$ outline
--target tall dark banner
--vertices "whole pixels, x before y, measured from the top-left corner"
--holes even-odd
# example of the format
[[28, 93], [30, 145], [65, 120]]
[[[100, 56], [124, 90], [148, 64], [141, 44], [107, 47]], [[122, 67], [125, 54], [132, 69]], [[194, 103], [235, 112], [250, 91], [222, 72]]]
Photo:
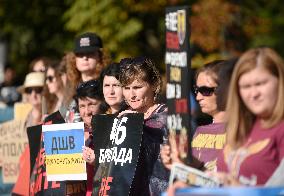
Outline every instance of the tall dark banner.
[[189, 143], [190, 139], [190, 110], [189, 106], [190, 96], [189, 98], [190, 90], [190, 76], [189, 72], [190, 68], [189, 41], [190, 36], [189, 27], [189, 9], [186, 5], [181, 7], [170, 7], [166, 8], [165, 24], [166, 28], [166, 50], [165, 59], [167, 74], [167, 92], [166, 96], [168, 109], [167, 126], [170, 134], [170, 138], [175, 138], [177, 149], [181, 158], [188, 161], [190, 157], [191, 152]]
[[[42, 133], [42, 125], [37, 125], [39, 126], [28, 127], [27, 132], [29, 141], [30, 151], [30, 186], [29, 191], [30, 189], [30, 195], [54, 195], [58, 196], [65, 195], [84, 195], [86, 191], [86, 185], [85, 181], [59, 181], [61, 182], [53, 181], [47, 181], [46, 171], [46, 167], [44, 154], [45, 154], [43, 138]], [[59, 112], [55, 112], [47, 117], [45, 120], [45, 124], [60, 124], [65, 122], [63, 118]]]
[[113, 115], [97, 115], [93, 117], [92, 122], [95, 150], [96, 161], [95, 164], [94, 189], [93, 191], [94, 195], [105, 196], [107, 195], [112, 196], [124, 196], [128, 195], [135, 172], [142, 138], [143, 120], [143, 114], [127, 114], [118, 119]]

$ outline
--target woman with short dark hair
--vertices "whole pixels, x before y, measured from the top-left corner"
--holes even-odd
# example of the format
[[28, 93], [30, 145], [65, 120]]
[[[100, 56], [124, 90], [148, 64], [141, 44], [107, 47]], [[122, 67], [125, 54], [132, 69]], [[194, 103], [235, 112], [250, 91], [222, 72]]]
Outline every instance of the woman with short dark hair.
[[123, 97], [121, 84], [119, 80], [120, 68], [120, 64], [118, 63], [111, 63], [103, 70], [100, 76], [100, 81], [102, 86], [102, 90], [104, 97], [104, 102], [102, 105], [104, 111], [105, 109], [107, 114], [117, 114], [128, 107], [125, 103]]

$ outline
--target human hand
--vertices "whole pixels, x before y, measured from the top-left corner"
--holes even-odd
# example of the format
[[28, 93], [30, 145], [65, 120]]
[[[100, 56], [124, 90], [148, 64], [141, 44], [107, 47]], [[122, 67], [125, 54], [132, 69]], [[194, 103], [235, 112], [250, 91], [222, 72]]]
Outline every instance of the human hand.
[[162, 162], [166, 168], [170, 170], [172, 166], [172, 164], [170, 154], [171, 153], [170, 146], [166, 144], [165, 144], [161, 146], [160, 154]]
[[45, 122], [45, 118], [49, 116], [48, 114], [43, 114], [42, 117], [41, 121], [44, 122]]
[[214, 177], [214, 178], [218, 179], [219, 182], [224, 186], [239, 186], [243, 185], [238, 181], [238, 179], [231, 175], [231, 174], [223, 172], [216, 172], [210, 171], [206, 171], [206, 172], [210, 177]]
[[183, 163], [181, 159], [180, 158], [180, 154], [178, 148], [178, 146], [176, 140], [175, 135], [170, 134], [169, 137], [169, 142], [171, 149], [170, 158], [171, 156], [172, 163], [176, 162], [179, 163]]
[[189, 186], [185, 183], [181, 181], [178, 181], [174, 182], [171, 186], [170, 184], [167, 190], [167, 196], [174, 196], [177, 189], [182, 188], [188, 187]]
[[94, 150], [91, 149], [91, 148], [84, 146], [83, 147], [83, 158], [86, 162], [90, 164], [94, 164], [95, 160], [95, 155]]

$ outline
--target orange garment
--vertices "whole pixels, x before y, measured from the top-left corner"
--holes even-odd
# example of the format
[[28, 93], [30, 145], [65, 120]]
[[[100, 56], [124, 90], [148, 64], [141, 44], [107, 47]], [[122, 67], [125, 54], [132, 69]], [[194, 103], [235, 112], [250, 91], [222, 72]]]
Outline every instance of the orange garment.
[[13, 188], [12, 193], [14, 193], [20, 195], [29, 195], [29, 191], [30, 173], [30, 153], [29, 146], [27, 146], [21, 156], [19, 162], [20, 160], [20, 172], [17, 180]]

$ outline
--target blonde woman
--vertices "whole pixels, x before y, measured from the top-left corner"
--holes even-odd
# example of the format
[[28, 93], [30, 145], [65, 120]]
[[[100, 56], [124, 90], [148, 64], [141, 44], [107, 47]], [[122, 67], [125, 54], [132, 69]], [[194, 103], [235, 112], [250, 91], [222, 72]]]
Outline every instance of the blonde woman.
[[227, 143], [218, 161], [218, 171], [222, 172], [217, 175], [225, 185], [263, 185], [278, 166], [284, 156], [284, 68], [284, 63], [280, 56], [273, 50], [269, 48], [257, 48], [246, 51], [240, 58], [234, 70], [230, 85], [227, 105], [228, 119], [226, 128], [227, 134]]

